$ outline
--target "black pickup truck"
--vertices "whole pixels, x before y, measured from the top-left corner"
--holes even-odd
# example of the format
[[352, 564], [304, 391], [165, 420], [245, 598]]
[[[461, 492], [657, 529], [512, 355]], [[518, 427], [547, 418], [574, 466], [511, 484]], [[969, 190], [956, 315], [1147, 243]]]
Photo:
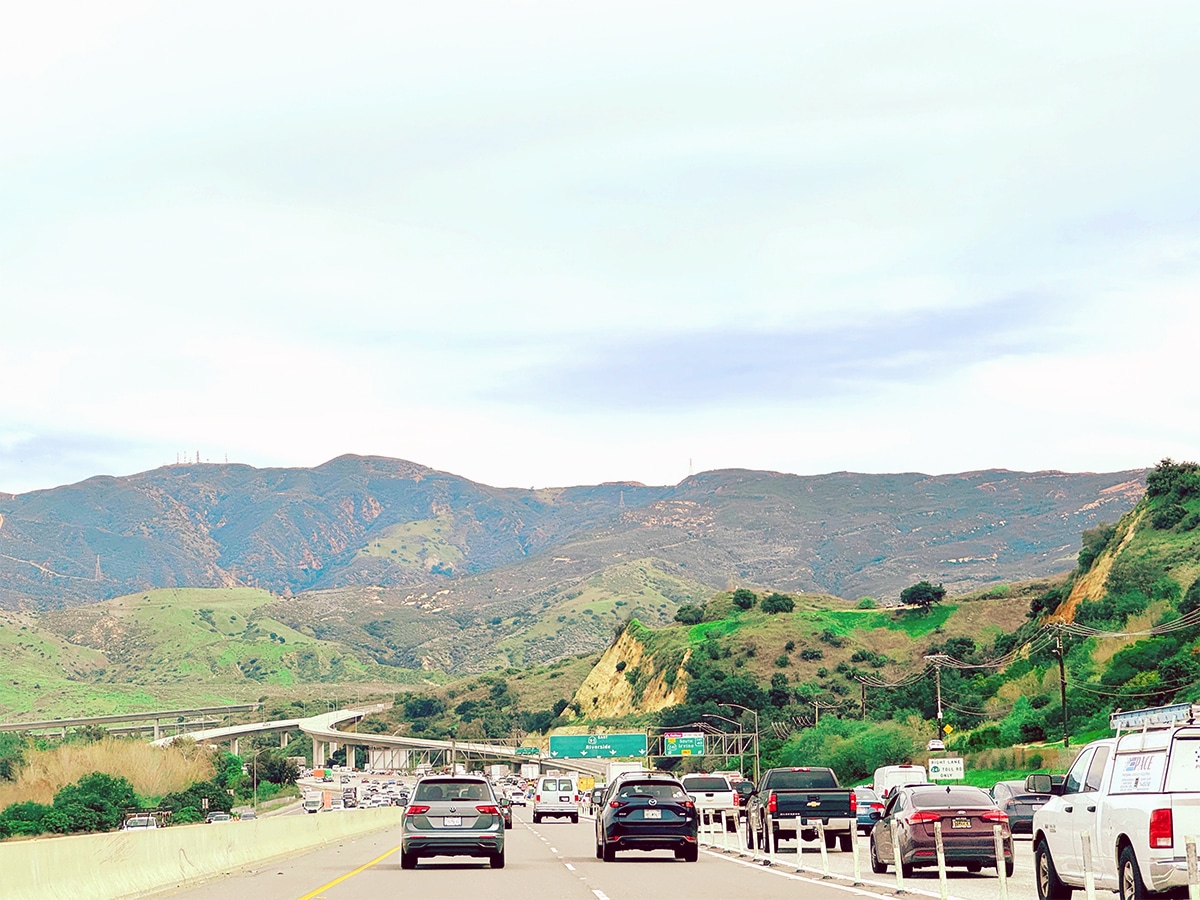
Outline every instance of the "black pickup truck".
[[[752, 794], [747, 805], [747, 846], [776, 849], [780, 839], [795, 839], [798, 819], [801, 839], [812, 840], [817, 836], [817, 822], [823, 823], [826, 847], [832, 849], [836, 843], [842, 851], [849, 852], [856, 835], [857, 806], [852, 789], [840, 788], [832, 769], [816, 767], [771, 768], [763, 776], [756, 792]], [[770, 818], [771, 834], [766, 833]]]

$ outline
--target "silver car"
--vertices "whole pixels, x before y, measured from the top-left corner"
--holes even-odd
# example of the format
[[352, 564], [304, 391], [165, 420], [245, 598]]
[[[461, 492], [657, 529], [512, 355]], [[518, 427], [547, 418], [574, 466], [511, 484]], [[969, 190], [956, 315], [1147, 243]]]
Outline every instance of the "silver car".
[[400, 860], [402, 869], [414, 869], [421, 858], [436, 856], [471, 856], [488, 858], [492, 868], [504, 868], [504, 821], [499, 802], [488, 781], [481, 777], [445, 775], [422, 778], [416, 785], [403, 815]]

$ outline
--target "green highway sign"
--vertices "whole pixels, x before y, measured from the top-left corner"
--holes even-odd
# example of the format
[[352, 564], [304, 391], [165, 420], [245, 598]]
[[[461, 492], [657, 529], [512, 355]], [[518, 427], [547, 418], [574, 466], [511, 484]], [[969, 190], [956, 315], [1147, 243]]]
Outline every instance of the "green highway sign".
[[645, 756], [647, 752], [647, 740], [644, 732], [630, 734], [602, 734], [550, 736], [549, 758], [612, 758]]
[[515, 748], [518, 755], [536, 755], [540, 753], [539, 747], [519, 746]]
[[664, 740], [663, 749], [664, 755], [669, 757], [676, 756], [705, 755], [705, 741], [703, 733], [667, 733], [663, 735]]

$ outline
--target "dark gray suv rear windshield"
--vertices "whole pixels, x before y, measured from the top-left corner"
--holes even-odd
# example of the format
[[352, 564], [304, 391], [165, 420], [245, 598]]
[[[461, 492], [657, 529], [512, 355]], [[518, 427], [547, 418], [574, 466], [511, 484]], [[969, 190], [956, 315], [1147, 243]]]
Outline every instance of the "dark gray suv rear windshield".
[[479, 781], [440, 780], [420, 783], [416, 786], [413, 802], [425, 802], [443, 800], [483, 800], [492, 799], [490, 789], [486, 783]]

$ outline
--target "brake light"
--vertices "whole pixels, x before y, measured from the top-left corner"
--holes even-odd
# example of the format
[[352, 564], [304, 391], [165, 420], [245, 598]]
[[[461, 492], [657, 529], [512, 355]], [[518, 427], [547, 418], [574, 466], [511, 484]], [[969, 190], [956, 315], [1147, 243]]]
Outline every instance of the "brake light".
[[686, 809], [694, 809], [695, 805], [693, 801], [689, 800], [681, 802], [682, 807]]
[[580, 799], [578, 795], [575, 795], [574, 798], [574, 802], [578, 803]]
[[498, 807], [494, 805], [477, 805], [476, 809], [478, 813], [483, 814], [497, 816], [495, 815], [500, 815], [500, 811]]
[[610, 808], [616, 809], [622, 805], [618, 800], [614, 800], [609, 803]]
[[540, 802], [540, 794], [538, 794], [534, 796], [535, 802]]
[[770, 793], [768, 800], [768, 812], [772, 814], [776, 813], [778, 809], [777, 804], [777, 798], [775, 793]]
[[878, 811], [882, 812], [886, 806], [881, 803], [871, 803], [869, 808], [873, 811]]
[[852, 791], [850, 795], [850, 805], [849, 810], [851, 815], [857, 815], [857, 799], [856, 794]]
[[985, 812], [981, 815], [981, 819], [986, 822], [1001, 823], [1008, 823], [1009, 819], [1008, 815], [1002, 811], [998, 810], [990, 810]]
[[740, 798], [738, 792], [734, 790], [733, 795], [733, 804], [736, 808], [740, 803]]
[[404, 815], [420, 815], [426, 813], [430, 810], [430, 806], [426, 805], [411, 805], [404, 810]]
[[917, 811], [911, 814], [908, 818], [910, 823], [915, 824], [931, 824], [940, 820], [942, 816], [939, 812], [924, 810], [926, 811]]
[[1152, 848], [1173, 848], [1173, 820], [1171, 808], [1163, 808], [1152, 811], [1149, 826], [1149, 843]]

